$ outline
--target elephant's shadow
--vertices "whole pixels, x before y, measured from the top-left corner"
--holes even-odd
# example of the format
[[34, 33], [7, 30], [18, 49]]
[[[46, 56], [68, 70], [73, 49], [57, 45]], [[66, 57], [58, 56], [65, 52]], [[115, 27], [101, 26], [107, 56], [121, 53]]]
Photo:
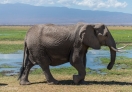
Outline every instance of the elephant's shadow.
[[5, 86], [9, 84], [1, 83], [0, 82], [0, 86]]
[[[132, 85], [132, 82], [127, 82], [113, 81], [85, 81], [85, 83], [83, 84], [79, 84], [82, 85], [91, 85], [95, 84], [100, 85], [123, 85], [121, 86], [126, 85]], [[73, 82], [73, 80], [63, 80], [59, 81], [59, 84], [57, 85], [75, 85]], [[38, 84], [43, 83], [47, 83], [45, 80], [44, 82], [40, 82], [30, 83], [33, 84]]]

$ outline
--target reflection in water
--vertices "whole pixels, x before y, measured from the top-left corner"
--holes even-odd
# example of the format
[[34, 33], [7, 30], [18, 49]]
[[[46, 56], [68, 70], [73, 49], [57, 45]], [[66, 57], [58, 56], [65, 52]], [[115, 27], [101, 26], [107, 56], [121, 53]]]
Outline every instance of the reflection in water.
[[[0, 72], [5, 72], [7, 76], [8, 75], [18, 74], [16, 73], [18, 73], [20, 68], [22, 64], [23, 56], [23, 51], [19, 51], [13, 54], [0, 54]], [[100, 60], [100, 58], [110, 58], [110, 52], [106, 50], [89, 50], [86, 55], [87, 57], [87, 67], [94, 71], [98, 72], [99, 74], [100, 72], [99, 70], [107, 67], [105, 66], [107, 65], [102, 64]], [[121, 53], [117, 53], [117, 56], [124, 56], [130, 58], [132, 58], [132, 50], [128, 50], [125, 52]], [[55, 67], [55, 68], [64, 67], [72, 66], [69, 64], [71, 63], [67, 63], [62, 65], [56, 66]], [[35, 69], [40, 67], [37, 65], [35, 66], [31, 69]], [[2, 67], [2, 65], [8, 65], [9, 67]], [[12, 68], [10, 68], [11, 65]]]

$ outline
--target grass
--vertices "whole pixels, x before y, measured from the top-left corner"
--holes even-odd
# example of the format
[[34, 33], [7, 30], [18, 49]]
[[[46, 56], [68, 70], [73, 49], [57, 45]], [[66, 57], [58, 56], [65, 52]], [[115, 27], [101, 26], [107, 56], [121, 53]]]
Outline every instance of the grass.
[[[106, 69], [102, 69], [101, 72], [104, 72], [108, 74], [106, 75], [119, 75], [126, 76], [126, 77], [131, 74], [132, 68], [132, 59], [125, 57], [119, 56], [121, 57], [117, 57], [115, 64], [113, 68], [113, 70], [109, 71]], [[108, 64], [110, 60], [111, 59], [105, 58], [101, 58], [102, 63], [104, 64]]]
[[[77, 70], [73, 67], [62, 67], [60, 68], [52, 68], [50, 69], [51, 73], [55, 74], [59, 74], [62, 75], [60, 74], [65, 75], [77, 74]], [[35, 70], [30, 73], [32, 74], [42, 74], [42, 69], [35, 69]], [[89, 72], [90, 71], [87, 67], [86, 71]]]
[[108, 26], [108, 28], [110, 31], [113, 37], [117, 43], [121, 43], [119, 42], [124, 43], [125, 42], [132, 43], [132, 26]]
[[[130, 59], [124, 56], [118, 56], [117, 58], [116, 56], [116, 60], [115, 64], [123, 64], [121, 63], [126, 64], [127, 64], [131, 66], [132, 66], [132, 62], [131, 61], [132, 59]], [[110, 60], [109, 58], [100, 58], [100, 60], [101, 60], [103, 64], [107, 64]]]
[[0, 41], [4, 41], [2, 40], [7, 41], [11, 41], [24, 40], [25, 34], [26, 34], [26, 30], [21, 30], [17, 29], [19, 30], [7, 29], [0, 29]]
[[0, 64], [0, 68], [13, 68], [15, 67], [7, 64], [2, 64], [1, 66]]
[[132, 42], [132, 30], [112, 30], [110, 31], [116, 42], [120, 43], [120, 42], [124, 43], [125, 42]]
[[17, 44], [15, 45], [19, 44], [23, 44], [25, 42], [23, 41], [0, 41], [0, 44], [9, 44], [7, 45], [12, 44]]
[[107, 26], [109, 30], [132, 30], [132, 26]]
[[0, 44], [0, 53], [8, 54], [9, 53], [14, 53], [18, 51], [19, 50], [23, 50], [24, 46], [23, 44]]
[[[94, 74], [87, 74], [85, 79], [86, 83], [85, 85], [73, 85], [72, 79], [72, 75], [77, 73], [77, 72], [73, 70], [75, 69], [69, 68], [71, 73], [68, 72], [70, 71], [65, 68], [67, 70], [63, 70], [63, 73], [57, 72], [58, 70], [59, 69], [51, 70], [54, 77], [58, 80], [59, 80], [59, 84], [57, 85], [48, 85], [46, 82], [46, 80], [42, 72], [38, 74], [31, 74], [29, 75], [29, 79], [32, 84], [30, 85], [23, 86], [19, 85], [19, 81], [17, 81], [17, 76], [1, 76], [0, 79], [0, 92], [34, 92], [39, 91], [39, 92], [43, 91], [52, 92], [130, 92], [132, 91], [131, 87], [132, 85], [131, 70], [123, 70], [125, 69], [118, 70], [114, 69], [110, 71], [106, 69], [107, 75]], [[68, 73], [70, 74], [65, 74], [65, 72]]]

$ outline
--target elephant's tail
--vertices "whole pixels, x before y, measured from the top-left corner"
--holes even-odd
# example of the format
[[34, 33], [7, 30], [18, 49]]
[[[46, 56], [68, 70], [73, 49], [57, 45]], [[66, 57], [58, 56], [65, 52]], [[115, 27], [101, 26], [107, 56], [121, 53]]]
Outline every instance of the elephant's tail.
[[28, 51], [26, 42], [24, 42], [24, 51], [23, 55], [24, 53], [23, 58], [23, 63], [21, 69], [20, 67], [20, 71], [19, 75], [18, 80], [21, 78], [23, 73], [25, 69], [26, 60], [28, 56], [27, 56], [29, 52]]

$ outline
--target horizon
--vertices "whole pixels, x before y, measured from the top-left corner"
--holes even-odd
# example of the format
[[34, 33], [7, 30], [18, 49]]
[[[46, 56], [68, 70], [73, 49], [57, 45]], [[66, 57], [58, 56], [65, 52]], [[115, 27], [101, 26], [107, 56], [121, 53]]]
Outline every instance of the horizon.
[[40, 24], [51, 23], [63, 25], [64, 24], [74, 24], [79, 22], [92, 23], [103, 23], [107, 25], [132, 25], [132, 14], [126, 13], [109, 11], [97, 10], [86, 10], [71, 8], [67, 7], [53, 6], [38, 6], [26, 4], [18, 3], [13, 4], [9, 3], [7, 5], [7, 3], [5, 4], [0, 4], [0, 19], [1, 19], [0, 23], [1, 27], [3, 25], [29, 25]]

